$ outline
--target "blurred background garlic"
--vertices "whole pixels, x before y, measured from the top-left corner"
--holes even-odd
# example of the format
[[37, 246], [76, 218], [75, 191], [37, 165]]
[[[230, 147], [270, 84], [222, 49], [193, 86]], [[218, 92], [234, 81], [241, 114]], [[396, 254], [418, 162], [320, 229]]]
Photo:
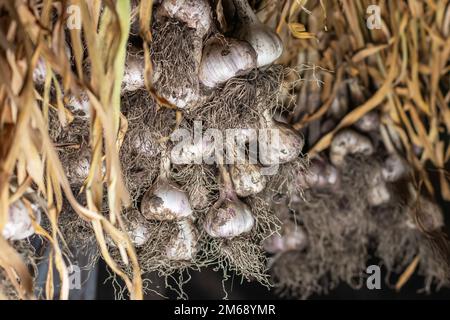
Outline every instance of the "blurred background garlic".
[[299, 157], [304, 146], [304, 138], [289, 125], [284, 123], [279, 122], [273, 119], [269, 111], [263, 113], [262, 124], [263, 122], [259, 137], [260, 143], [259, 158], [262, 164], [265, 165], [284, 164], [293, 161]]
[[247, 162], [245, 163], [232, 165], [230, 169], [230, 174], [234, 187], [236, 194], [240, 197], [246, 197], [260, 193], [265, 188], [266, 184], [266, 178], [261, 172], [260, 168], [256, 165]]
[[330, 160], [332, 164], [339, 167], [343, 165], [347, 155], [360, 154], [366, 156], [373, 154], [374, 150], [373, 144], [370, 139], [362, 135], [351, 129], [345, 129], [336, 134], [330, 146]]
[[439, 230], [445, 225], [444, 221], [444, 217], [441, 209], [437, 204], [421, 195], [417, 199], [417, 194], [415, 199], [412, 203], [409, 209], [410, 212], [406, 221], [406, 225], [410, 228], [415, 230], [420, 229], [426, 232], [431, 232]]
[[404, 158], [397, 154], [390, 154], [385, 160], [382, 166], [382, 175], [384, 180], [388, 182], [394, 182], [407, 177], [409, 174], [411, 169], [407, 162]]
[[267, 26], [261, 23], [249, 4], [248, 0], [227, 0], [232, 2], [235, 8], [235, 11], [239, 20], [239, 28], [236, 33], [237, 37], [242, 40], [245, 40], [250, 43], [257, 55], [257, 67], [263, 67], [273, 63], [283, 54], [283, 44], [279, 36]]
[[33, 215], [36, 223], [40, 225], [41, 217], [41, 213], [37, 206], [31, 204], [29, 208], [26, 206], [22, 200], [18, 200], [9, 206], [8, 213], [8, 220], [1, 231], [2, 236], [7, 240], [20, 240], [25, 239], [36, 233], [32, 223], [32, 219], [30, 215]]
[[316, 157], [312, 160], [307, 172], [298, 174], [298, 181], [301, 186], [306, 189], [310, 188], [319, 189], [327, 189], [338, 190], [341, 180], [341, 176], [337, 168], [330, 164], [324, 159]]
[[374, 110], [369, 112], [363, 116], [356, 122], [354, 126], [359, 130], [363, 132], [366, 132], [377, 131], [379, 127], [380, 123], [380, 119], [379, 115], [377, 111]]
[[200, 65], [199, 76], [200, 81], [206, 86], [212, 88], [225, 82], [234, 77], [245, 74], [256, 67], [256, 54], [254, 50], [247, 42], [229, 38], [220, 39], [218, 38], [211, 38], [206, 44], [203, 50], [202, 60]]
[[213, 24], [211, 7], [207, 0], [164, 0], [158, 8], [157, 13], [158, 16], [170, 17], [186, 24], [190, 28], [196, 30], [197, 35], [201, 38], [208, 34], [211, 29]]
[[294, 250], [298, 250], [300, 251], [306, 248], [308, 243], [308, 239], [305, 231], [303, 227], [289, 220], [284, 222], [280, 233], [275, 233], [271, 236], [265, 240], [263, 244], [265, 251], [271, 254], [275, 254], [289, 251]]
[[177, 222], [178, 229], [174, 236], [170, 239], [166, 249], [166, 254], [167, 258], [173, 261], [193, 261], [197, 253], [198, 249], [199, 234], [194, 224], [191, 219], [187, 218]]
[[368, 173], [367, 180], [368, 183], [367, 198], [369, 205], [374, 206], [379, 206], [388, 203], [392, 198], [391, 193], [387, 184], [384, 180], [380, 169], [376, 167], [372, 167]]
[[193, 211], [190, 204], [188, 196], [175, 182], [171, 181], [169, 176], [170, 172], [170, 160], [167, 154], [163, 154], [161, 157], [161, 168], [159, 177], [152, 187], [149, 188], [144, 195], [141, 204], [141, 212], [147, 219], [152, 220], [164, 221], [173, 220], [179, 220], [187, 217], [191, 215]]
[[223, 165], [219, 164], [219, 168], [223, 185], [223, 188], [220, 189], [220, 198], [216, 204], [211, 208], [207, 214], [204, 224], [204, 229], [211, 237], [218, 238], [232, 238], [251, 231], [255, 223], [255, 220], [249, 206], [239, 200], [233, 187], [233, 184], [229, 172]]

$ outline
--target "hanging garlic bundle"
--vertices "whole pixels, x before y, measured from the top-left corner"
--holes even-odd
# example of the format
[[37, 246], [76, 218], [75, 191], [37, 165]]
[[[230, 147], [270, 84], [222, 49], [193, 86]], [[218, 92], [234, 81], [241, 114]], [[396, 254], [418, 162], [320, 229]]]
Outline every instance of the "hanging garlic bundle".
[[29, 237], [35, 233], [35, 230], [33, 226], [31, 214], [35, 223], [40, 224], [41, 218], [41, 212], [36, 206], [31, 204], [28, 208], [22, 200], [18, 200], [12, 204], [11, 204], [8, 210], [8, 220], [4, 226], [3, 230], [1, 232], [2, 236], [7, 240], [20, 240], [25, 239]]
[[166, 151], [163, 151], [161, 157], [161, 168], [159, 177], [153, 186], [147, 190], [143, 197], [141, 204], [141, 212], [147, 219], [151, 220], [166, 221], [183, 219], [191, 215], [193, 211], [190, 204], [188, 196], [177, 184], [172, 181], [169, 176], [170, 172], [170, 160]]
[[209, 88], [213, 88], [225, 82], [234, 77], [245, 74], [256, 67], [256, 54], [253, 48], [247, 42], [229, 38], [219, 39], [221, 38], [211, 38], [205, 45], [199, 71], [199, 78], [202, 83]]
[[170, 239], [166, 249], [166, 257], [173, 261], [192, 261], [195, 257], [197, 253], [198, 249], [199, 234], [194, 224], [190, 218], [186, 218], [177, 222], [178, 229], [175, 235]]
[[351, 129], [345, 129], [341, 131], [334, 137], [330, 147], [330, 160], [332, 164], [339, 167], [343, 165], [347, 155], [360, 154], [365, 156], [369, 156], [373, 154], [374, 150], [373, 144], [370, 139], [362, 135]]
[[260, 136], [261, 147], [259, 155], [260, 160], [263, 165], [267, 165], [282, 164], [294, 161], [300, 155], [304, 145], [304, 139], [291, 127], [287, 124], [274, 120], [269, 111], [265, 111], [261, 120], [262, 121], [265, 135]]
[[264, 241], [264, 248], [267, 253], [274, 254], [294, 250], [301, 250], [305, 249], [308, 243], [308, 239], [305, 231], [303, 227], [289, 220], [285, 221], [282, 227], [281, 233], [276, 233], [271, 236]]
[[247, 163], [231, 165], [230, 174], [235, 190], [236, 194], [240, 197], [247, 197], [251, 195], [255, 195], [263, 191], [266, 185], [266, 178], [261, 172], [261, 170], [258, 165], [253, 164], [246, 162]]
[[250, 231], [256, 223], [250, 208], [238, 198], [234, 189], [232, 180], [228, 171], [222, 164], [219, 164], [219, 168], [223, 184], [223, 188], [220, 189], [220, 198], [217, 203], [213, 206], [207, 214], [204, 224], [204, 229], [211, 237], [218, 238], [233, 238]]
[[239, 29], [236, 34], [238, 38], [247, 41], [254, 49], [257, 55], [257, 67], [263, 67], [271, 64], [281, 56], [283, 52], [283, 44], [279, 36], [267, 26], [261, 23], [255, 13], [254, 13], [247, 0], [228, 0], [233, 2], [238, 18], [240, 21]]

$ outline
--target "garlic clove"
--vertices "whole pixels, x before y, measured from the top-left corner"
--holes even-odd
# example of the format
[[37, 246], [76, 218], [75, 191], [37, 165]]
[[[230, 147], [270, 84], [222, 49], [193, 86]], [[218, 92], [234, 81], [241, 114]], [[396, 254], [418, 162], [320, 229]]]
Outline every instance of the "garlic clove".
[[224, 40], [214, 38], [207, 42], [204, 48], [199, 71], [199, 79], [207, 87], [213, 88], [220, 84], [224, 83], [234, 77], [245, 74], [256, 67], [256, 54], [251, 45], [246, 42], [228, 38]]
[[218, 238], [232, 238], [251, 231], [255, 223], [255, 220], [249, 207], [238, 199], [231, 200], [229, 199], [224, 199], [219, 208], [213, 207], [208, 213], [204, 223], [204, 229], [211, 237]]
[[141, 212], [147, 219], [151, 220], [166, 221], [182, 219], [191, 215], [193, 211], [192, 211], [187, 194], [176, 185], [174, 183], [170, 183], [164, 179], [161, 179], [145, 193], [141, 203]]
[[[35, 230], [33, 226], [29, 211], [25, 205], [20, 199], [11, 205], [8, 210], [8, 219], [1, 233], [3, 237], [7, 240], [12, 240], [12, 241], [25, 239], [29, 237], [35, 233]], [[36, 206], [32, 205], [32, 209], [33, 213], [36, 223], [40, 224], [41, 218], [41, 212]]]
[[186, 24], [190, 28], [195, 29], [198, 36], [202, 38], [210, 31], [213, 23], [212, 18], [212, 11], [208, 1], [204, 0], [164, 0], [159, 7], [157, 13], [160, 16], [170, 17]]
[[396, 154], [392, 154], [384, 161], [382, 169], [382, 175], [385, 181], [392, 182], [397, 181], [408, 176], [410, 168], [407, 162], [400, 155]]
[[178, 230], [176, 234], [170, 239], [168, 245], [166, 249], [166, 254], [167, 258], [173, 261], [190, 261], [194, 260], [197, 253], [198, 249], [199, 234], [195, 227], [193, 223], [190, 219], [185, 219], [178, 221]]
[[374, 150], [373, 145], [370, 139], [360, 134], [353, 130], [349, 129], [345, 129], [340, 132], [334, 137], [330, 147], [330, 159], [331, 163], [338, 167], [344, 165], [345, 157], [350, 154], [361, 154], [367, 156], [373, 154]]
[[266, 184], [266, 178], [261, 172], [258, 166], [248, 163], [243, 164], [238, 164], [231, 166], [230, 173], [233, 183], [236, 194], [241, 197], [246, 197], [260, 193], [265, 188]]

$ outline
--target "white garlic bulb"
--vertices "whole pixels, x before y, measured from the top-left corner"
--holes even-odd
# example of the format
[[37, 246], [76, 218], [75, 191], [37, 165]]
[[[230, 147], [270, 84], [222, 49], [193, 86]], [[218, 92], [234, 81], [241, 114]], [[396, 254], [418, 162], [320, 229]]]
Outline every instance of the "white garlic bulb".
[[[35, 233], [35, 230], [32, 224], [32, 220], [30, 216], [30, 213], [23, 201], [19, 200], [10, 205], [8, 212], [8, 220], [5, 225], [1, 233], [3, 237], [7, 240], [20, 240], [25, 239], [29, 237]], [[39, 209], [35, 206], [31, 204], [32, 213], [34, 216], [35, 221], [39, 224], [41, 220], [41, 213]]]
[[187, 193], [180, 188], [176, 183], [172, 182], [169, 177], [170, 167], [170, 161], [166, 153], [164, 151], [161, 160], [161, 170], [160, 175], [154, 185], [146, 191], [141, 202], [141, 211], [145, 218], [152, 220], [164, 221], [173, 220], [179, 220], [187, 217], [191, 215], [193, 211], [191, 207]]
[[236, 194], [241, 197], [246, 197], [260, 193], [265, 188], [266, 184], [266, 177], [261, 173], [260, 168], [256, 165], [248, 163], [242, 164], [236, 164], [231, 166], [230, 173], [233, 183]]
[[[139, 220], [135, 220], [131, 221], [127, 229], [128, 234], [133, 244], [137, 247], [143, 246], [148, 240], [150, 237], [150, 232], [141, 219], [137, 219]], [[136, 214], [140, 214], [137, 210]]]
[[207, 42], [204, 48], [199, 71], [199, 80], [206, 86], [212, 88], [229, 80], [234, 77], [245, 74], [256, 67], [256, 54], [253, 48], [246, 42], [228, 38], [224, 40], [213, 38]]
[[299, 157], [304, 146], [304, 139], [291, 127], [287, 124], [274, 120], [269, 112], [264, 112], [262, 121], [265, 128], [260, 130], [259, 140], [260, 144], [259, 157], [261, 163], [266, 166], [268, 165], [283, 164], [293, 161]]
[[385, 181], [394, 182], [406, 177], [407, 177], [410, 171], [410, 167], [404, 158], [397, 154], [391, 154], [384, 162], [382, 168], [382, 175]]
[[157, 13], [160, 16], [170, 17], [186, 24], [190, 28], [194, 29], [199, 37], [202, 38], [210, 31], [213, 23], [212, 20], [212, 10], [207, 0], [164, 0], [159, 7]]
[[368, 156], [374, 153], [374, 149], [373, 145], [370, 139], [350, 129], [345, 129], [340, 132], [334, 137], [330, 147], [330, 161], [336, 166], [342, 166], [344, 163], [346, 155], [356, 154], [360, 154]]
[[178, 230], [174, 236], [170, 239], [166, 249], [166, 254], [167, 258], [173, 261], [190, 261], [194, 260], [197, 253], [198, 249], [199, 234], [194, 225], [191, 219], [184, 219], [177, 222]]
[[133, 92], [145, 88], [145, 81], [144, 77], [145, 69], [145, 64], [144, 55], [136, 52], [132, 52], [127, 54], [125, 64], [125, 68], [122, 83], [122, 87], [121, 89], [122, 93], [127, 92]]
[[308, 239], [304, 228], [290, 221], [284, 222], [280, 235], [279, 233], [275, 233], [265, 240], [263, 244], [265, 251], [272, 254], [294, 250], [301, 250], [305, 249], [308, 243]]
[[241, 27], [237, 34], [239, 39], [245, 40], [250, 43], [257, 55], [257, 67], [263, 67], [271, 64], [281, 56], [283, 52], [283, 44], [279, 36], [268, 27], [260, 22], [255, 13], [254, 13], [247, 0], [232, 0], [240, 21]]
[[208, 211], [204, 224], [204, 229], [211, 237], [220, 238], [232, 238], [251, 231], [255, 223], [250, 207], [238, 199], [233, 187], [233, 185], [228, 171], [221, 165], [219, 165], [224, 186], [221, 190], [220, 200]]
[[203, 138], [193, 141], [189, 139], [184, 140], [177, 144], [171, 151], [171, 162], [174, 164], [201, 164], [205, 162], [213, 156], [215, 149], [213, 140], [205, 137], [201, 137]]
[[375, 111], [370, 111], [359, 119], [355, 124], [355, 127], [360, 130], [364, 132], [376, 131], [379, 127], [380, 123], [380, 119], [379, 114]]
[[156, 220], [160, 221], [171, 220], [178, 220], [191, 215], [192, 211], [187, 194], [173, 182], [170, 182], [165, 179], [159, 179], [156, 184], [145, 193], [141, 203], [141, 211], [146, 218], [150, 220]]

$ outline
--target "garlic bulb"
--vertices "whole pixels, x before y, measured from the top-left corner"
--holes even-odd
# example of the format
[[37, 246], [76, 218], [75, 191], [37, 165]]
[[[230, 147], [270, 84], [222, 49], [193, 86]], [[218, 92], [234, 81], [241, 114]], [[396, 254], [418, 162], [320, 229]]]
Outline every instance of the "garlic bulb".
[[256, 54], [253, 48], [246, 42], [228, 38], [222, 40], [215, 38], [213, 38], [207, 42], [204, 48], [199, 71], [199, 80], [206, 86], [212, 88], [229, 80], [234, 77], [245, 74], [256, 67]]
[[228, 238], [232, 238], [248, 232], [253, 228], [255, 221], [250, 208], [244, 203], [237, 198], [229, 173], [223, 165], [219, 165], [222, 179], [224, 183], [224, 187], [221, 191], [221, 195], [219, 201], [211, 208], [206, 217], [204, 224], [204, 229], [211, 237]]
[[199, 234], [194, 225], [191, 219], [184, 219], [177, 222], [178, 228], [177, 232], [169, 241], [168, 245], [166, 249], [166, 255], [168, 259], [175, 261], [191, 261], [195, 258], [198, 248]]
[[368, 156], [374, 153], [374, 149], [373, 145], [370, 139], [350, 129], [345, 129], [340, 132], [334, 137], [330, 147], [330, 160], [334, 165], [338, 166], [342, 166], [345, 160], [346, 155], [351, 154], [362, 154]]
[[263, 67], [271, 64], [281, 56], [283, 52], [283, 44], [279, 36], [268, 27], [260, 22], [255, 13], [254, 13], [247, 0], [232, 0], [236, 10], [238, 17], [240, 21], [241, 27], [237, 34], [240, 39], [245, 40], [250, 43], [257, 55], [257, 67]]
[[145, 88], [145, 78], [144, 80], [145, 64], [144, 55], [136, 52], [132, 52], [127, 54], [125, 64], [125, 68], [122, 83], [122, 90], [121, 88], [122, 93], [127, 92], [133, 92]]
[[368, 132], [377, 130], [379, 128], [380, 122], [379, 114], [375, 111], [370, 111], [370, 112], [366, 114], [362, 117], [355, 123], [355, 127], [360, 130], [364, 132]]
[[209, 159], [213, 156], [215, 149], [213, 140], [202, 137], [201, 139], [191, 142], [188, 138], [187, 141], [183, 141], [176, 145], [171, 151], [171, 162], [174, 164], [202, 164], [205, 160]]
[[90, 111], [90, 102], [87, 93], [82, 91], [79, 95], [73, 95], [71, 94], [68, 98], [67, 106], [71, 112], [78, 113], [80, 112], [84, 114], [85, 117], [89, 117]]
[[291, 127], [287, 124], [279, 122], [273, 119], [269, 112], [264, 112], [263, 117], [263, 127], [264, 127], [270, 130], [260, 130], [259, 140], [260, 144], [259, 156], [260, 162], [264, 165], [284, 164], [293, 161], [299, 157], [304, 145], [304, 139]]
[[230, 171], [231, 179], [232, 179], [236, 194], [241, 197], [246, 197], [260, 193], [265, 188], [266, 184], [266, 178], [261, 172], [259, 166], [248, 163], [232, 165]]
[[308, 172], [300, 174], [298, 178], [299, 184], [305, 188], [314, 188], [321, 189], [330, 188], [335, 189], [339, 187], [340, 183], [340, 174], [337, 168], [323, 160], [318, 158], [314, 158], [311, 162]]
[[367, 193], [367, 200], [370, 206], [379, 206], [388, 203], [391, 199], [391, 194], [387, 185], [382, 176], [381, 171], [377, 168], [373, 168], [369, 174], [367, 178], [369, 185]]
[[[127, 231], [130, 238], [133, 244], [137, 247], [143, 246], [148, 240], [150, 237], [150, 232], [142, 220], [143, 219], [139, 219], [137, 220], [132, 220], [127, 228]], [[140, 214], [137, 210], [135, 214], [140, 216]]]
[[[35, 230], [32, 224], [32, 220], [30, 216], [30, 213], [23, 201], [19, 200], [10, 205], [8, 212], [8, 220], [5, 225], [1, 233], [3, 237], [7, 240], [20, 240], [25, 239], [29, 237], [35, 233]], [[32, 213], [34, 216], [35, 221], [39, 224], [41, 220], [41, 213], [39, 209], [35, 206], [31, 204]]]
[[290, 221], [286, 221], [283, 225], [281, 232], [281, 234], [276, 233], [272, 235], [264, 241], [263, 245], [266, 252], [273, 254], [294, 250], [302, 250], [306, 248], [308, 240], [305, 230], [300, 226]]
[[391, 154], [384, 162], [382, 169], [382, 175], [385, 181], [394, 182], [399, 180], [408, 176], [410, 168], [407, 162], [400, 155], [396, 154]]
[[193, 211], [190, 204], [188, 196], [180, 187], [169, 179], [170, 163], [167, 154], [163, 154], [161, 158], [161, 170], [160, 175], [154, 185], [146, 191], [141, 202], [141, 212], [147, 219], [152, 220], [164, 221], [171, 220], [179, 220], [191, 215]]
[[157, 11], [158, 16], [170, 17], [186, 24], [190, 28], [195, 29], [198, 36], [202, 38], [210, 31], [213, 23], [212, 20], [212, 10], [207, 0], [163, 0]]
[[66, 173], [69, 180], [71, 184], [75, 185], [79, 185], [84, 183], [89, 174], [90, 168], [90, 154], [86, 148], [79, 156], [79, 157], [72, 160], [68, 161], [68, 165], [66, 169]]
[[[408, 227], [415, 230], [419, 229], [417, 223], [426, 231], [429, 232], [438, 230], [442, 228], [445, 224], [443, 215], [440, 207], [435, 203], [422, 196], [419, 196], [419, 201], [413, 201], [410, 210], [413, 211], [409, 213], [406, 223]], [[414, 218], [417, 214], [417, 222], [416, 222]]]

